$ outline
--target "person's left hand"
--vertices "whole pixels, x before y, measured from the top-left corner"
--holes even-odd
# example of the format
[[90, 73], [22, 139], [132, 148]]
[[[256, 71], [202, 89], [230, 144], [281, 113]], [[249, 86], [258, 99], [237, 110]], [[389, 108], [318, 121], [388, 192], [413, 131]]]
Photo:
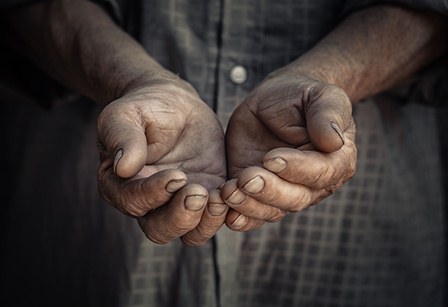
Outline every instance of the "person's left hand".
[[355, 125], [351, 115], [351, 103], [343, 90], [333, 85], [314, 80], [304, 75], [288, 74], [281, 70], [272, 74], [255, 89], [233, 113], [226, 132], [226, 144], [228, 175], [232, 179], [224, 185], [221, 195], [224, 200], [231, 208], [226, 219], [227, 226], [233, 230], [244, 231], [260, 227], [265, 221], [274, 222], [284, 217], [287, 212], [300, 211], [330, 195], [344, 183], [354, 175], [356, 163]]

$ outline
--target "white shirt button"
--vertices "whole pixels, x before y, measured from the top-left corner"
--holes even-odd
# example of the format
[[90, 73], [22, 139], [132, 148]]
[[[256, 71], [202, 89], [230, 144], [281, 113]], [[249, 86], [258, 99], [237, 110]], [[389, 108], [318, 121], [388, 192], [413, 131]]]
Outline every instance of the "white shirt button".
[[230, 72], [230, 78], [234, 84], [241, 84], [245, 82], [247, 79], [247, 71], [243, 66], [239, 65], [237, 65], [232, 68]]

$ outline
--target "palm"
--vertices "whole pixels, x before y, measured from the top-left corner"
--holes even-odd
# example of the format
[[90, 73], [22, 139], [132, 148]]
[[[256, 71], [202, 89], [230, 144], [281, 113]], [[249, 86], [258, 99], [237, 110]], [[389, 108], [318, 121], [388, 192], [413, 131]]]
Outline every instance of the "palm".
[[251, 166], [261, 166], [266, 153], [272, 149], [282, 147], [297, 148], [310, 142], [307, 130], [303, 104], [296, 80], [287, 79], [286, 82], [266, 81], [257, 88], [235, 111], [230, 120], [226, 136], [229, 176], [234, 178], [244, 169]]
[[[180, 169], [186, 173], [190, 182], [198, 183], [210, 189], [215, 188], [221, 184], [225, 177], [225, 162], [223, 132], [219, 123], [212, 111], [197, 97], [191, 94], [185, 97], [181, 91], [177, 94], [168, 93], [174, 89], [152, 88], [135, 94], [116, 102], [114, 106], [110, 106], [109, 113], [127, 117], [118, 120], [135, 123], [134, 128], [144, 139], [146, 149], [146, 153], [141, 153], [141, 149], [137, 152], [141, 154], [139, 164], [133, 166], [138, 173], [131, 176], [131, 179], [147, 178], [165, 169]], [[115, 125], [117, 120], [110, 117], [107, 121]], [[109, 148], [117, 148], [112, 140]], [[179, 101], [179, 96], [189, 102]], [[110, 129], [100, 129], [99, 133], [103, 131], [110, 131]], [[108, 139], [105, 133], [102, 139]]]

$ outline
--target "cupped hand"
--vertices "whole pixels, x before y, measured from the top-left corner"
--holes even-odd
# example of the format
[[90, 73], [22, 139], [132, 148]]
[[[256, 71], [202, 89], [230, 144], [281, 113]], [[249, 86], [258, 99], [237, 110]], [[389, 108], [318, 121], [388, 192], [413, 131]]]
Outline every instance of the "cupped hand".
[[129, 91], [119, 99], [108, 104], [100, 114], [97, 127], [100, 161], [98, 175], [99, 191], [104, 199], [123, 213], [136, 217], [144, 233], [151, 241], [163, 244], [180, 237], [186, 243], [192, 245], [201, 245], [211, 238], [223, 223], [226, 215], [227, 207], [219, 197], [219, 193], [216, 189], [223, 183], [226, 177], [223, 130], [213, 111], [202, 101], [191, 86], [177, 77], [172, 77], [161, 79]]
[[288, 213], [302, 210], [330, 195], [345, 182], [353, 176], [356, 166], [355, 125], [351, 115], [352, 109], [349, 99], [342, 89], [330, 84], [312, 79], [303, 75], [288, 73], [285, 69], [273, 73], [250, 94], [235, 111], [230, 120], [226, 134], [226, 145], [228, 172], [229, 178], [235, 178], [225, 183], [221, 195], [230, 208], [225, 222], [232, 230], [245, 231], [259, 227], [265, 222], [273, 222], [281, 219]]

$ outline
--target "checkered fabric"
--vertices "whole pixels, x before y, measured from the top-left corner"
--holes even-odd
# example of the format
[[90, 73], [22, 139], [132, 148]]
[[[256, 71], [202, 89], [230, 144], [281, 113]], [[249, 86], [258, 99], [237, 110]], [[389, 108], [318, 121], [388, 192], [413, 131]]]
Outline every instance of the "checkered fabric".
[[[442, 210], [443, 203], [434, 110], [413, 104], [403, 105], [387, 96], [378, 96], [355, 107], [354, 114], [357, 124], [358, 168], [356, 176], [337, 193], [317, 206], [289, 216], [281, 222], [265, 226], [259, 230], [241, 234], [222, 229], [215, 239], [217, 255], [213, 254], [212, 242], [202, 248], [189, 248], [175, 242], [166, 246], [157, 246], [143, 239], [137, 265], [132, 274], [130, 306], [431, 306], [442, 306], [444, 298], [444, 263], [443, 219]], [[233, 110], [256, 85], [270, 72], [285, 65], [305, 52], [334, 27], [345, 8], [343, 2], [322, 0], [284, 1], [194, 1], [143, 1], [138, 19], [143, 27], [138, 38], [151, 54], [165, 66], [193, 84], [205, 101], [214, 108], [225, 127]], [[247, 81], [236, 85], [230, 78], [232, 67], [243, 66], [247, 71]]]
[[[146, 240], [134, 220], [124, 216], [101, 200], [96, 187], [97, 156], [95, 130], [99, 107], [83, 98], [74, 99], [45, 110], [23, 96], [5, 92], [0, 83], [2, 148], [1, 154], [3, 183], [1, 193], [2, 213], [1, 217], [0, 306], [215, 307], [334, 307], [442, 307], [446, 305], [445, 224], [438, 122], [438, 110], [412, 101], [405, 103], [385, 94], [360, 103], [353, 109], [357, 127], [358, 169], [355, 177], [322, 203], [251, 232], [239, 233], [223, 228], [212, 241], [199, 248], [185, 246], [178, 240], [162, 246]], [[215, 109], [224, 127], [232, 111], [268, 73], [288, 63], [308, 50], [334, 27], [349, 6], [342, 0], [148, 0], [142, 1], [97, 0], [130, 33], [164, 66], [191, 82], [205, 102]], [[247, 80], [239, 85], [231, 81], [230, 74], [237, 64], [247, 70]], [[423, 5], [432, 1], [420, 0]]]

